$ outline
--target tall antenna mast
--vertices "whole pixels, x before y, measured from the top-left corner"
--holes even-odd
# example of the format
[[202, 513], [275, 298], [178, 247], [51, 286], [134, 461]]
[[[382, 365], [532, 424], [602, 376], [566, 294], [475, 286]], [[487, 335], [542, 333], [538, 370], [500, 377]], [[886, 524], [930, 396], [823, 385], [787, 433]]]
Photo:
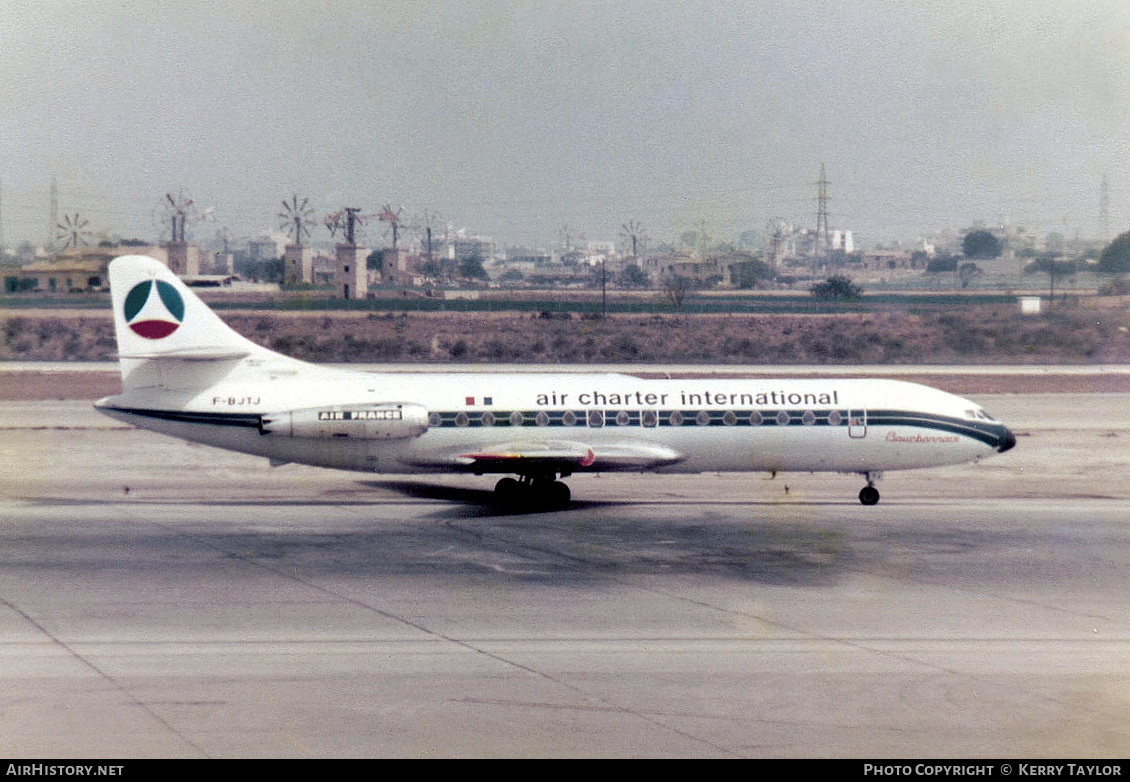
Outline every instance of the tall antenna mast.
[[828, 220], [828, 200], [827, 187], [829, 183], [826, 179], [824, 163], [821, 163], [820, 178], [818, 182], [818, 204], [817, 227], [818, 240], [822, 240], [824, 252], [829, 252], [831, 248]]
[[820, 177], [818, 183], [818, 208], [815, 245], [812, 257], [812, 278], [816, 276], [817, 261], [822, 256], [825, 260], [825, 265], [830, 266], [828, 259], [831, 251], [828, 221], [828, 211], [827, 204], [828, 200], [827, 189], [828, 182], [825, 173], [825, 164], [821, 162]]

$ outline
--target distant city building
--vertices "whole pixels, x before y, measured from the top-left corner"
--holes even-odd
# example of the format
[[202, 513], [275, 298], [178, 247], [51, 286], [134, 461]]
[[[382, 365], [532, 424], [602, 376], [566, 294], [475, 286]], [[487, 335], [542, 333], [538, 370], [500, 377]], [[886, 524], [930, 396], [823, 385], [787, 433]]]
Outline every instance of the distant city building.
[[111, 257], [103, 260], [91, 259], [67, 259], [57, 262], [40, 261], [20, 268], [17, 274], [5, 274], [4, 283], [4, 293], [14, 293], [23, 290], [41, 293], [64, 293], [102, 289], [107, 284], [106, 267]]
[[249, 262], [253, 264], [265, 261], [275, 260], [283, 256], [287, 240], [268, 235], [263, 235], [249, 240], [247, 252]]
[[542, 266], [548, 266], [552, 264], [553, 258], [551, 254], [547, 252], [531, 253], [519, 255], [510, 255], [507, 260], [507, 265], [524, 266], [531, 266], [535, 267]]
[[235, 253], [221, 251], [214, 253], [212, 270], [214, 274], [227, 275], [234, 275]]
[[485, 261], [494, 257], [494, 242], [490, 237], [472, 236], [469, 237], [458, 237], [452, 241], [453, 259], [458, 262], [474, 257], [477, 257]]

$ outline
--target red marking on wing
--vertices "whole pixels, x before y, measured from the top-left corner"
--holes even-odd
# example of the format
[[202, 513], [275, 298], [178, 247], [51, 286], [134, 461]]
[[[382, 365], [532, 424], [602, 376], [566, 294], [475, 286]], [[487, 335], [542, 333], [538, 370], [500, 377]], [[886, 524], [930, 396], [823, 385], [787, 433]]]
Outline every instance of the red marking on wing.
[[463, 458], [479, 460], [516, 460], [524, 458], [520, 455], [516, 454], [484, 453], [474, 453], [470, 454], [463, 454], [458, 458]]

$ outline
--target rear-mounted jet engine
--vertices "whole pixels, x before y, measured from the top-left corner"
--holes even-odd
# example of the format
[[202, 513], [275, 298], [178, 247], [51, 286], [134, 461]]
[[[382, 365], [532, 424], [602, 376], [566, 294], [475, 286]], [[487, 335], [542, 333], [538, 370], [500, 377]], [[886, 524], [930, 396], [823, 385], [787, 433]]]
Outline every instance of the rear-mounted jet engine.
[[428, 430], [428, 411], [420, 405], [404, 403], [386, 403], [380, 404], [342, 405], [295, 410], [261, 416], [260, 434], [300, 438], [350, 438], [374, 440], [408, 439], [421, 436]]

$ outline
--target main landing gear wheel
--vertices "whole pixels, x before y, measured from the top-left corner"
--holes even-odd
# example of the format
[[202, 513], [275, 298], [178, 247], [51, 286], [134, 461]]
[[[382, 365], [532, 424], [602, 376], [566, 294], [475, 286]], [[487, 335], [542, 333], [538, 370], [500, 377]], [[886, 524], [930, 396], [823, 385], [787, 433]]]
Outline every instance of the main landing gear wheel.
[[874, 505], [878, 503], [880, 498], [880, 493], [874, 486], [868, 485], [859, 491], [859, 500], [863, 505], [868, 506]]
[[525, 493], [525, 487], [514, 478], [506, 477], [499, 480], [496, 485], [494, 490], [496, 498], [501, 502], [505, 504], [510, 504], [519, 500]]
[[520, 480], [508, 477], [499, 480], [495, 487], [495, 496], [501, 504], [512, 506], [526, 504], [537, 507], [563, 508], [569, 505], [571, 498], [570, 488], [564, 483], [551, 478], [536, 480], [524, 477]]

